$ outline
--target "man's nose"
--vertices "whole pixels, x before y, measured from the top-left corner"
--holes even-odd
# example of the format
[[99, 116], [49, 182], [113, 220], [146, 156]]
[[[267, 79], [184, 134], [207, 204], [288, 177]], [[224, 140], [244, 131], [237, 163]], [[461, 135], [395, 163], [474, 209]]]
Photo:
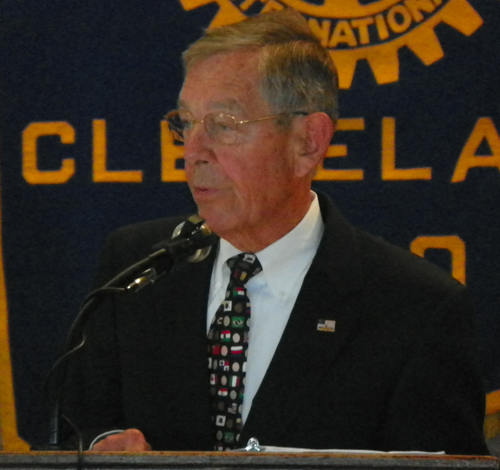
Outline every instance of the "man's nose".
[[199, 161], [208, 161], [208, 159], [212, 158], [212, 146], [213, 142], [211, 138], [208, 134], [203, 123], [201, 122], [196, 122], [185, 138], [184, 143], [184, 156], [187, 163], [195, 163]]

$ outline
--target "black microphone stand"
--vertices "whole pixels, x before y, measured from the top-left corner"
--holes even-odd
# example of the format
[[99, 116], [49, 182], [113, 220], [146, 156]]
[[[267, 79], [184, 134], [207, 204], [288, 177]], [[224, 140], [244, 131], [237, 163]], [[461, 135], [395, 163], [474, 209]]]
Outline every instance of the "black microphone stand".
[[[61, 401], [63, 386], [66, 376], [67, 360], [85, 344], [84, 327], [90, 315], [100, 303], [101, 299], [110, 295], [134, 293], [149, 285], [154, 283], [157, 279], [170, 271], [176, 261], [188, 258], [202, 249], [206, 249], [217, 241], [217, 236], [210, 231], [199, 216], [194, 215], [187, 220], [179, 235], [171, 240], [155, 245], [156, 251], [147, 257], [124, 270], [100, 288], [93, 291], [85, 298], [67, 336], [62, 353], [51, 369], [46, 380], [46, 386], [52, 378], [55, 390], [52, 409], [49, 420], [49, 443], [31, 447], [31, 450], [48, 450], [53, 451], [62, 450], [60, 434], [61, 422], [61, 416], [78, 432], [77, 427], [61, 413]], [[206, 255], [195, 260], [194, 262], [203, 260]]]

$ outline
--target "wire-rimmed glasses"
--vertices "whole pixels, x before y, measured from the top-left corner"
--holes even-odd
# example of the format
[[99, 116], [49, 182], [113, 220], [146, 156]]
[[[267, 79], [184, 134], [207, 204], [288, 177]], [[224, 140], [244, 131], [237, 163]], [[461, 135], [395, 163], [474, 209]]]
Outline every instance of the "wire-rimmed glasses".
[[200, 120], [196, 120], [190, 112], [183, 110], [173, 110], [168, 113], [165, 118], [168, 124], [170, 130], [175, 140], [184, 142], [189, 138], [189, 134], [196, 123], [203, 123], [207, 134], [214, 140], [220, 143], [228, 145], [238, 143], [242, 135], [241, 126], [247, 124], [267, 120], [274, 119], [289, 115], [307, 115], [308, 113], [301, 111], [289, 112], [248, 120], [243, 120], [237, 121], [235, 117], [229, 114], [213, 112], [206, 114], [204, 118]]

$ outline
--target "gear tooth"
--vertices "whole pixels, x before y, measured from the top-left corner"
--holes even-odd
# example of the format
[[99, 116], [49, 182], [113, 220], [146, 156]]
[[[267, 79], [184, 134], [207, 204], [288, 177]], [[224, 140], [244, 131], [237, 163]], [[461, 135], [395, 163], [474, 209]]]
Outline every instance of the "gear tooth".
[[[381, 85], [399, 81], [399, 59], [398, 52], [400, 48], [406, 46], [427, 66], [432, 64], [444, 57], [444, 52], [434, 29], [439, 23], [445, 23], [465, 35], [470, 36], [483, 25], [483, 20], [468, 0], [449, 0], [432, 15], [412, 30], [387, 42], [370, 46], [350, 49], [330, 49], [330, 54], [336, 65], [339, 75], [339, 88], [348, 90], [352, 84], [358, 60], [367, 59], [377, 83]], [[179, 0], [185, 10], [190, 10], [212, 3], [218, 3], [219, 9], [208, 28], [213, 28], [241, 21], [247, 17], [231, 0]], [[340, 0], [324, 0], [324, 5], [320, 7], [314, 6], [307, 7], [303, 0], [282, 0], [280, 1], [302, 13], [313, 15], [321, 10], [323, 16], [326, 8], [336, 12], [338, 17], [353, 17], [354, 8], [359, 5], [359, 0], [345, 0], [341, 7], [345, 9], [345, 14], [340, 16]], [[384, 8], [404, 0], [380, 0], [372, 3], [376, 6], [374, 11], [378, 12], [383, 1]], [[434, 4], [441, 5], [442, 1], [434, 0]], [[265, 4], [267, 0], [260, 0]]]
[[367, 55], [367, 60], [371, 68], [378, 85], [396, 82], [399, 80], [399, 65], [398, 48], [389, 48], [379, 48], [372, 54]]
[[[230, 0], [214, 0], [219, 4], [220, 8], [218, 12], [213, 19], [210, 25], [209, 24], [209, 29], [215, 28], [238, 22], [244, 20], [247, 16], [239, 10]], [[208, 0], [200, 0], [205, 2]]]
[[336, 66], [338, 72], [339, 78], [339, 89], [349, 89], [351, 86], [355, 71], [357, 62], [357, 58], [348, 52], [350, 51], [334, 50], [330, 50], [330, 54]]
[[179, 0], [183, 8], [187, 11], [189, 11], [214, 2], [215, 0]]
[[238, 10], [236, 9], [232, 12], [224, 11], [226, 12], [220, 12], [215, 16], [213, 20], [209, 26], [209, 30], [210, 29], [231, 24], [244, 20], [247, 17]]
[[467, 0], [452, 0], [440, 11], [440, 17], [442, 21], [467, 36], [472, 35], [484, 23], [481, 17], [477, 12], [470, 4]]
[[407, 46], [415, 55], [419, 57], [422, 62], [427, 66], [443, 58], [445, 55], [438, 38], [433, 29], [423, 24], [407, 36]]

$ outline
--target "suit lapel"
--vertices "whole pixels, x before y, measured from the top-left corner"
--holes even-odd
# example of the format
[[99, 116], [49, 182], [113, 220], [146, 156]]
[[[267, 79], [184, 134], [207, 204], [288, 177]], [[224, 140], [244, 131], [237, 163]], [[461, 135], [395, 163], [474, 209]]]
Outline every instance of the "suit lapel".
[[[300, 402], [318, 382], [332, 363], [356, 324], [357, 313], [351, 310], [345, 301], [346, 296], [360, 289], [362, 285], [360, 261], [355, 229], [343, 219], [331, 202], [323, 196], [319, 195], [322, 215], [325, 223], [325, 231], [320, 246], [302, 287], [278, 347], [262, 383], [253, 401], [250, 413], [245, 424], [241, 440], [243, 445], [250, 437], [257, 437], [264, 444], [270, 445], [282, 434], [288, 432], [290, 424], [303, 409], [299, 409], [295, 404]], [[335, 321], [335, 332], [318, 331], [318, 320], [328, 320]]]
[[211, 449], [212, 443], [211, 417], [210, 413], [209, 390], [206, 343], [206, 316], [209, 287], [214, 257], [213, 253], [205, 260], [197, 264], [177, 263], [173, 268], [166, 283], [159, 284], [153, 304], [169, 312], [168, 322], [163, 322], [164, 326], [161, 357], [163, 364], [169, 371], [170, 383], [165, 384], [170, 401], [169, 407], [177, 418], [174, 423], [168, 423], [169, 426], [178, 426], [177, 432], [182, 433], [188, 422], [191, 434], [202, 448]]

